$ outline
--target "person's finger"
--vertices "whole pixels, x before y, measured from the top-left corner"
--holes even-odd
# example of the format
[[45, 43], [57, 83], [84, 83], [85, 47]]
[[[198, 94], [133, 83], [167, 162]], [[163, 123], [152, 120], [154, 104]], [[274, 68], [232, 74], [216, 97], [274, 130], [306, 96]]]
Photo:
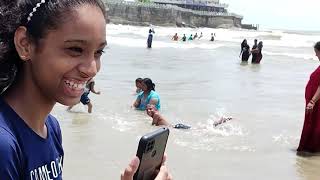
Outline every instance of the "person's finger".
[[165, 164], [167, 160], [167, 154], [165, 152], [162, 160], [162, 165], [166, 165]]
[[138, 157], [134, 157], [127, 168], [125, 170], [121, 175], [121, 180], [132, 180], [134, 175], [137, 170], [139, 166], [139, 159]]
[[167, 180], [168, 178], [168, 176], [169, 174], [166, 166], [161, 166], [160, 170], [156, 178], [154, 179], [157, 180]]

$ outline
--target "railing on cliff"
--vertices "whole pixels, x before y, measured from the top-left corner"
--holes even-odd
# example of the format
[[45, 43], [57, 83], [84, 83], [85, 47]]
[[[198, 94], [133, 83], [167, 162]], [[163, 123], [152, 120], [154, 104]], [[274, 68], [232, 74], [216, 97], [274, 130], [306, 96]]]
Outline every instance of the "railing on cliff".
[[165, 4], [147, 3], [136, 2], [125, 1], [109, 0], [105, 0], [106, 4], [129, 5], [127, 6], [140, 7], [152, 8], [165, 9], [173, 9], [179, 11], [185, 12], [189, 12], [197, 15], [204, 16], [219, 16], [230, 17], [234, 17], [239, 19], [243, 19], [243, 16], [234, 13], [222, 12], [213, 12], [203, 11], [199, 11], [188, 9], [182, 8], [177, 6]]
[[180, 0], [152, 0], [153, 2], [158, 3], [164, 3], [173, 4], [190, 5], [202, 5], [214, 7], [227, 8], [228, 6], [228, 4], [222, 3], [211, 1], [196, 1]]

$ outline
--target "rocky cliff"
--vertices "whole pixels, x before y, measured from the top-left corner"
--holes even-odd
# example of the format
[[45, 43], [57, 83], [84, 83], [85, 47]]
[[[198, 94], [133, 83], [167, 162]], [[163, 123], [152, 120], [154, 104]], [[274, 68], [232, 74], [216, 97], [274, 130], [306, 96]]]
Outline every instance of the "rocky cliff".
[[160, 5], [149, 3], [123, 2], [111, 1], [107, 0], [105, 2], [108, 9], [108, 14], [109, 22], [116, 24], [144, 25], [150, 25], [150, 24], [162, 26], [176, 26], [199, 27], [205, 27], [216, 28], [221, 27], [226, 28], [237, 27], [241, 27], [242, 17], [238, 15], [234, 14], [224, 13], [217, 13], [201, 11], [195, 11], [174, 6], [166, 5]]

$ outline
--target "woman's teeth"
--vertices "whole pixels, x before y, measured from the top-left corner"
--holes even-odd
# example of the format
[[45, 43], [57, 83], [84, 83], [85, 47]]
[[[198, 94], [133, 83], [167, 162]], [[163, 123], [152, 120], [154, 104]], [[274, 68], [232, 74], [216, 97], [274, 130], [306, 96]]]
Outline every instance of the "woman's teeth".
[[72, 89], [78, 90], [82, 90], [85, 86], [86, 83], [85, 82], [81, 83], [75, 83], [74, 81], [66, 80], [65, 81], [66, 85], [67, 85]]

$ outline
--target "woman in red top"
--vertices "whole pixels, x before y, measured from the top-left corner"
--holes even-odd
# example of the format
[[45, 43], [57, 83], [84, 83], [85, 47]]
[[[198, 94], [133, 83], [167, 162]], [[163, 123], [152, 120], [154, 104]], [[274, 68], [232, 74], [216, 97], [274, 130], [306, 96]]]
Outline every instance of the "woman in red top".
[[[310, 153], [320, 152], [320, 109], [318, 99], [319, 101], [320, 95], [320, 66], [311, 74], [310, 79], [306, 87], [305, 92], [306, 105], [305, 116], [304, 124], [302, 132], [299, 146], [297, 150], [297, 151], [312, 152]], [[317, 42], [314, 47], [314, 50], [319, 60], [320, 60], [320, 42]]]

